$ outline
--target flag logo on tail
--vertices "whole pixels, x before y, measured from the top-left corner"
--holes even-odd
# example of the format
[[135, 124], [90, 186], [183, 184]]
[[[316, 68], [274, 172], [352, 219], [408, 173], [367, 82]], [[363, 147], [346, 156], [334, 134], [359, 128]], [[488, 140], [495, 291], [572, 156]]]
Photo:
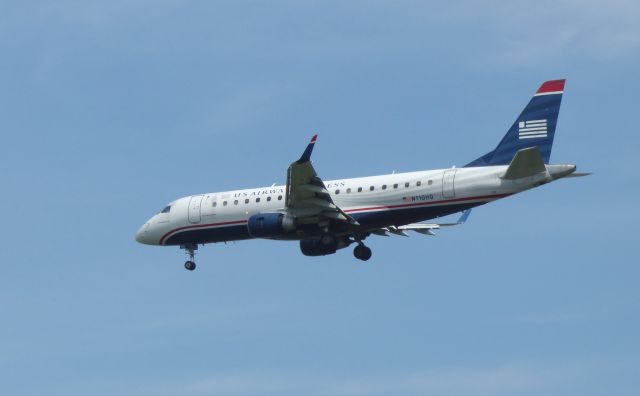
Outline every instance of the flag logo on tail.
[[519, 139], [542, 138], [547, 136], [547, 119], [539, 119], [541, 120], [520, 121], [518, 130], [519, 134]]

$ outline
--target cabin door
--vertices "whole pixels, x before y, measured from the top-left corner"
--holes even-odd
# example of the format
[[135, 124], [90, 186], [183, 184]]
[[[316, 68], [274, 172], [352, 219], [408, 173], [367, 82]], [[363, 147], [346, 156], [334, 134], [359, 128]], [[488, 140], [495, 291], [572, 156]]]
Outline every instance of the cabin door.
[[443, 176], [442, 186], [442, 190], [443, 198], [447, 199], [455, 197], [455, 188], [454, 186], [455, 176], [457, 169], [451, 169], [444, 171]]
[[190, 198], [188, 213], [189, 223], [199, 223], [201, 220], [201, 206], [203, 195], [197, 195]]

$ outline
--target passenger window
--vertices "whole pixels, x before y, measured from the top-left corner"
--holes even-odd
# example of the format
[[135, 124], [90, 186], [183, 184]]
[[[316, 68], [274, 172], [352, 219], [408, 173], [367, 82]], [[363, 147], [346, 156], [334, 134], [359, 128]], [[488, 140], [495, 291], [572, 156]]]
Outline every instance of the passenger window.
[[428, 185], [432, 185], [433, 181], [432, 180], [428, 180]]
[[382, 189], [385, 190], [387, 189], [387, 185], [382, 185]]
[[370, 191], [374, 191], [374, 186], [370, 186]]
[[351, 188], [347, 188], [346, 192], [347, 194], [351, 193]]
[[245, 204], [248, 204], [250, 200], [249, 199], [245, 199]]
[[396, 189], [398, 188], [398, 184], [397, 183], [393, 185], [393, 188]]
[[259, 197], [255, 199], [257, 200], [254, 202], [259, 203], [260, 202], [260, 198]]
[[336, 195], [340, 193], [340, 190], [338, 189], [336, 189], [335, 192]]
[[357, 189], [358, 192], [362, 192], [362, 187], [358, 187], [358, 191]]
[[410, 183], [408, 182], [405, 183], [405, 188], [408, 188], [410, 185]]
[[271, 196], [268, 196], [267, 199], [267, 201], [271, 201]]
[[227, 206], [227, 201], [223, 201], [223, 206]]
[[282, 195], [279, 195], [278, 198], [278, 200], [282, 200]]
[[215, 201], [214, 200], [213, 205], [214, 208], [217, 207], [217, 201]]
[[416, 184], [416, 186], [421, 186], [421, 181], [417, 181]]

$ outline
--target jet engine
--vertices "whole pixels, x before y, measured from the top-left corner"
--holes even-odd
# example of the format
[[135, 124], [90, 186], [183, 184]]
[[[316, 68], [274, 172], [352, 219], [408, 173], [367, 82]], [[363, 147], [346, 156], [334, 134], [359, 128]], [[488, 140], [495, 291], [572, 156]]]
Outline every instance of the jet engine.
[[281, 213], [259, 213], [249, 217], [247, 224], [248, 231], [251, 236], [255, 238], [276, 238], [282, 236], [296, 228], [295, 220], [292, 216]]
[[300, 240], [300, 249], [303, 254], [307, 256], [322, 256], [336, 253], [337, 250], [348, 247], [353, 242], [346, 238], [336, 238], [330, 235], [326, 235], [318, 239], [308, 239]]

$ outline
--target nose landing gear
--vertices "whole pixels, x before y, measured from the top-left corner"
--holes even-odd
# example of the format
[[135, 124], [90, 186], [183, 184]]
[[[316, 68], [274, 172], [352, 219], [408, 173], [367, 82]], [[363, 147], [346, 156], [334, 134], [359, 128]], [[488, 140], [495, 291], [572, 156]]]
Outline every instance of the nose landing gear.
[[196, 266], [195, 259], [195, 251], [198, 249], [197, 244], [188, 244], [186, 245], [181, 245], [180, 248], [185, 250], [189, 258], [185, 263], [184, 265], [185, 269], [191, 271], [195, 270]]

